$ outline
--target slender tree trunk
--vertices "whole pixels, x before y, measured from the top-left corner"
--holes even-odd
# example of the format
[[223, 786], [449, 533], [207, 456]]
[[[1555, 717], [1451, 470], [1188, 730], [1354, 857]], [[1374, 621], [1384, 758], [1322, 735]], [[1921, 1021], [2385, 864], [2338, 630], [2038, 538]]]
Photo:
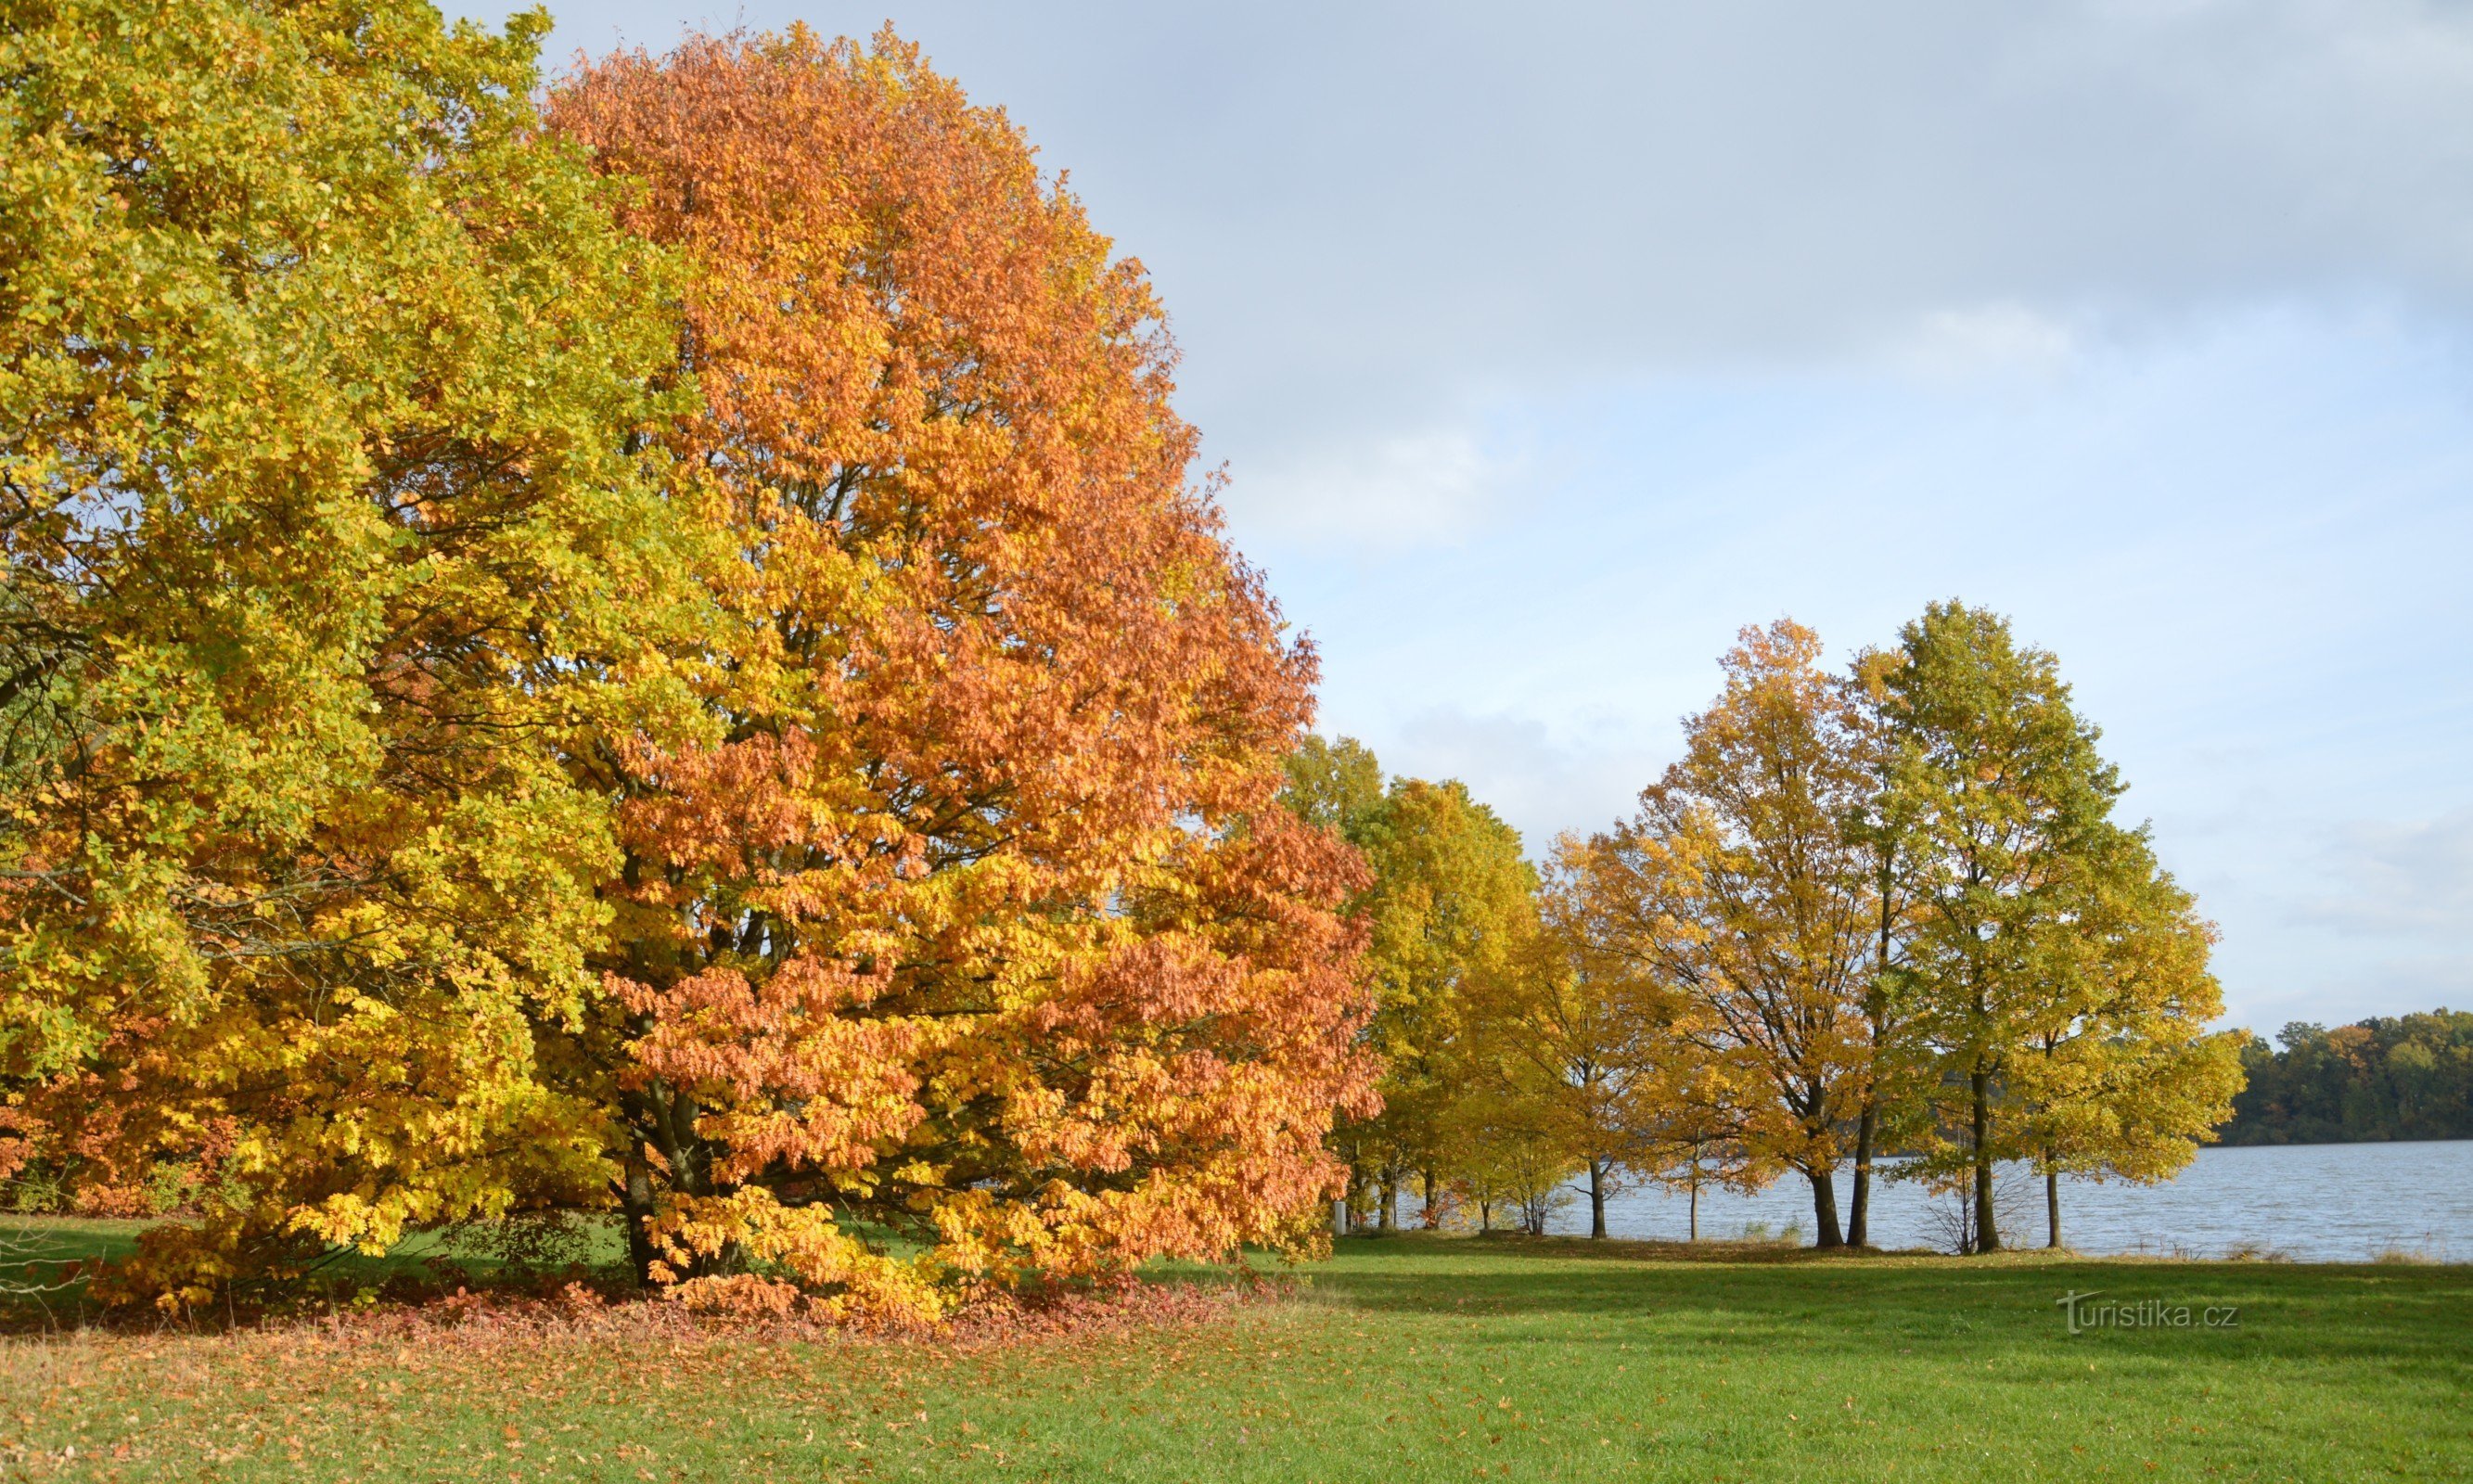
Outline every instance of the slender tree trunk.
[[1815, 1247], [1822, 1250], [1835, 1249], [1842, 1246], [1834, 1184], [1834, 1171], [1824, 1171], [1807, 1174], [1812, 1185], [1816, 1231]]
[[1480, 1212], [1480, 1235], [1491, 1234], [1491, 1201], [1481, 1197], [1478, 1202]]
[[1400, 1177], [1398, 1171], [1387, 1168], [1382, 1172], [1381, 1189], [1380, 1231], [1387, 1233], [1395, 1233], [1399, 1228], [1399, 1214]]
[[1976, 1251], [1988, 1254], [2002, 1249], [1994, 1208], [1993, 1166], [1989, 1142], [1989, 1073], [1980, 1068], [1971, 1075], [1973, 1153], [1974, 1157], [1974, 1196], [1977, 1233]]
[[2048, 1147], [2046, 1151], [2046, 1175], [2048, 1216], [2048, 1247], [2053, 1249], [2062, 1248], [2061, 1211], [2057, 1179], [2057, 1164], [2053, 1152]]
[[1858, 1248], [1870, 1246], [1868, 1223], [1884, 1049], [1887, 1040], [1888, 999], [1885, 982], [1894, 952], [1896, 861], [1895, 845], [1885, 845], [1880, 851], [1877, 884], [1879, 933], [1875, 973], [1864, 996], [1870, 1039], [1866, 1089], [1858, 1124], [1848, 1242]]
[[1590, 1193], [1592, 1215], [1592, 1239], [1604, 1239], [1608, 1235], [1605, 1211], [1606, 1198], [1604, 1178], [1607, 1162], [1594, 1156], [1590, 1159]]
[[1421, 1212], [1421, 1226], [1427, 1230], [1435, 1230], [1439, 1228], [1442, 1213], [1437, 1204], [1438, 1179], [1435, 1171], [1429, 1168], [1420, 1171], [1423, 1190], [1423, 1209]]
[[1701, 1183], [1699, 1162], [1695, 1154], [1689, 1184], [1690, 1201], [1689, 1240], [1696, 1244], [1698, 1237], [1698, 1228], [1697, 1213]]

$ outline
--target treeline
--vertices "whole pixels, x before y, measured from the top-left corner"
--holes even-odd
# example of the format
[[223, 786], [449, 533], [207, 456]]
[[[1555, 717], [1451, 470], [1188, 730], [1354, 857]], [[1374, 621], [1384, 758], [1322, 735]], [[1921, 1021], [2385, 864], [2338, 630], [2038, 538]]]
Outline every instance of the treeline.
[[2269, 1144], [2473, 1138], [2473, 1013], [2445, 1010], [2369, 1019], [2330, 1029], [2307, 1021], [2286, 1024], [2272, 1045], [2263, 1038], [2249, 1037], [2241, 1050], [2248, 1084], [2234, 1101], [2234, 1115], [2221, 1136], [2227, 1144]]
[[1311, 705], [1316, 663], [1229, 544], [1170, 394], [1175, 351], [1154, 295], [1000, 112], [974, 106], [901, 41], [744, 35], [605, 59], [541, 93], [537, 10], [494, 36], [416, 0], [28, 0], [0, 31], [0, 1184], [91, 1213], [174, 1210], [104, 1290], [178, 1310], [287, 1280], [342, 1244], [379, 1252], [423, 1227], [582, 1209], [621, 1215], [637, 1276], [698, 1304], [921, 1321], [1014, 1283], [1319, 1238], [1334, 1113], [1373, 1109], [1357, 929], [1335, 910], [1362, 876], [1356, 854], [1274, 803]]
[[[1897, 1175], [1966, 1195], [1970, 1248], [2003, 1247], [1992, 1174], [2000, 1161], [2028, 1161], [2045, 1177], [2048, 1242], [2061, 1243], [2060, 1174], [2156, 1182], [2180, 1168], [2225, 1116], [2242, 1078], [2239, 1038], [2204, 1031], [2221, 1005], [2207, 961], [2215, 931], [2155, 858], [2146, 830], [2112, 818], [2124, 786], [2047, 652], [2019, 644], [1995, 613], [1938, 604], [1842, 674], [1824, 670], [1817, 636], [1787, 621], [1743, 633], [1714, 704], [1685, 723], [1683, 756], [1643, 793], [1638, 813], [1603, 833], [1557, 840], [1542, 874], [1522, 860], [1518, 836], [1456, 783], [1381, 782], [1377, 761], [1355, 742], [1312, 743], [1291, 762], [1290, 806], [1360, 846], [1376, 874], [1351, 909], [1367, 925], [1378, 1007], [1367, 1035], [1385, 1060], [1382, 1113], [1334, 1134], [1353, 1175], [1343, 1224], [1396, 1226], [1403, 1187], [1418, 1191], [1429, 1222], [1457, 1205], [1537, 1231], [1567, 1182], [1586, 1190], [1594, 1235], [1605, 1235], [1605, 1200], [1626, 1182], [1753, 1187], [1786, 1177], [1809, 1183], [1819, 1246], [1867, 1242], [1877, 1158], [1898, 1150]], [[1839, 1211], [1832, 1174], [1852, 1163], [1851, 1205]]]

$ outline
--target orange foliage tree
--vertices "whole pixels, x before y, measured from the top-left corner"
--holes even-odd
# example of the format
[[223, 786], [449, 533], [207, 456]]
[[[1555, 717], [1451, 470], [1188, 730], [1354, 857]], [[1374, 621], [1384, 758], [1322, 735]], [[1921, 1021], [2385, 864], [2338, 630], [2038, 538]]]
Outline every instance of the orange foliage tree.
[[[1345, 844], [1273, 805], [1283, 757], [1309, 718], [1315, 660], [1221, 535], [1214, 502], [1189, 476], [1196, 437], [1169, 407], [1174, 351], [1140, 265], [1117, 257], [1000, 112], [977, 108], [888, 33], [867, 48], [790, 34], [695, 39], [665, 58], [620, 54], [586, 71], [553, 100], [552, 127], [637, 187], [625, 222], [686, 262], [677, 367], [702, 402], [664, 435], [733, 554], [708, 572], [721, 636], [688, 666], [711, 717], [701, 739], [636, 737], [600, 758], [625, 846], [602, 1012], [566, 1048], [575, 1076], [597, 1079], [617, 1124], [621, 1182], [639, 1268], [695, 1300], [931, 1316], [971, 1286], [1298, 1238], [1341, 1174], [1322, 1143], [1335, 1110], [1371, 1111], [1357, 932], [1336, 912], [1363, 870]], [[862, 1238], [867, 1226], [902, 1230], [924, 1245], [902, 1260]]]

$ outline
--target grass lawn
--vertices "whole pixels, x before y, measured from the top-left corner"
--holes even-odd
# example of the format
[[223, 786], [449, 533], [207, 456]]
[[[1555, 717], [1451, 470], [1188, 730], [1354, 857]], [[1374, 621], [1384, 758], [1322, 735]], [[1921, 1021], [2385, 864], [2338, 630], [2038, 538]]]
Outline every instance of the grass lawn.
[[[1198, 1323], [977, 1349], [641, 1332], [326, 1337], [316, 1328], [226, 1336], [84, 1332], [0, 1341], [0, 1477], [167, 1479], [987, 1480], [1401, 1481], [1442, 1480], [2438, 1479], [2473, 1478], [2473, 1268], [1875, 1257], [1837, 1259], [1738, 1247], [1713, 1256], [1638, 1244], [1398, 1237], [1347, 1241], [1291, 1295]], [[2106, 1328], [2071, 1336], [2054, 1300], [2069, 1290], [2191, 1308], [2191, 1328]], [[2238, 1327], [2207, 1327], [2208, 1306], [2238, 1308]]]

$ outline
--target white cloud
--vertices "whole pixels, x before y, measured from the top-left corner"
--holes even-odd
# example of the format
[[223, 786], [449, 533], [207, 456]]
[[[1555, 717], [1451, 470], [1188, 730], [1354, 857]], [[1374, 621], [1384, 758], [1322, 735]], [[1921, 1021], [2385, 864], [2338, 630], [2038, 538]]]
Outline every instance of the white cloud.
[[1514, 471], [1511, 463], [1489, 454], [1473, 433], [1460, 428], [1437, 427], [1324, 447], [1251, 475], [1238, 467], [1227, 500], [1253, 524], [1279, 536], [1380, 547], [1410, 546], [1455, 540], [1478, 524]]
[[2016, 302], [1999, 302], [1962, 310], [1940, 310], [1925, 315], [1911, 333], [1892, 348], [1891, 360], [1901, 368], [1929, 378], [1962, 381], [1996, 376], [2045, 376], [2065, 369], [2078, 353], [2078, 338], [2069, 325], [2053, 317]]
[[1521, 831], [1529, 856], [1543, 861], [1561, 831], [1602, 829], [1631, 811], [1640, 790], [1655, 779], [1664, 760], [1639, 742], [1621, 738], [1566, 740], [1536, 720], [1504, 714], [1478, 715], [1439, 706], [1414, 714], [1394, 729], [1368, 738], [1390, 774], [1436, 778], [1456, 778], [1467, 783], [1474, 796]]

